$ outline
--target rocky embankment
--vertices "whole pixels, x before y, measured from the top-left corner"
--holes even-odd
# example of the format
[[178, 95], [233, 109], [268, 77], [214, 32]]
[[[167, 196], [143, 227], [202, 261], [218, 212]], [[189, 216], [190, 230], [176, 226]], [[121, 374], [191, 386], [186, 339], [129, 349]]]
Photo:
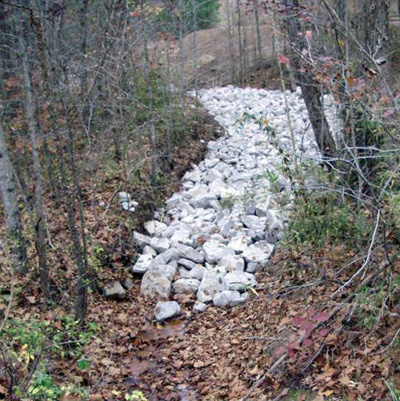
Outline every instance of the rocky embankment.
[[[293, 148], [289, 127], [286, 103], [290, 111], [290, 120], [294, 135], [297, 158], [318, 159], [319, 155], [310, 127], [305, 105], [298, 93], [286, 92], [286, 102], [283, 92], [229, 87], [201, 91], [198, 95], [199, 100], [204, 106], [226, 130], [225, 136], [208, 144], [209, 150], [205, 160], [184, 175], [181, 192], [176, 193], [167, 201], [165, 210], [157, 211], [154, 220], [145, 223], [146, 235], [135, 232], [134, 238], [141, 252], [132, 269], [132, 273], [142, 275], [141, 295], [166, 301], [158, 303], [155, 312], [156, 319], [160, 321], [178, 315], [182, 309], [176, 301], [169, 301], [173, 294], [191, 294], [196, 300], [194, 311], [203, 312], [210, 304], [219, 307], [233, 306], [246, 302], [250, 289], [258, 286], [255, 273], [266, 265], [278, 240], [282, 237], [285, 224], [293, 199], [291, 184], [284, 172]], [[334, 116], [334, 106], [327, 101], [326, 106], [330, 117]], [[129, 194], [120, 193], [121, 202], [130, 202]]]

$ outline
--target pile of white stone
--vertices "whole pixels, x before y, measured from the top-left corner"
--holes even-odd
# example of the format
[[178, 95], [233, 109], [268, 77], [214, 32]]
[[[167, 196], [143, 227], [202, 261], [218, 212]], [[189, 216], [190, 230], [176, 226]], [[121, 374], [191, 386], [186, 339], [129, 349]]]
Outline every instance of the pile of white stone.
[[[220, 307], [235, 306], [246, 301], [251, 287], [257, 287], [257, 282], [254, 273], [266, 265], [274, 249], [274, 245], [282, 236], [287, 214], [293, 201], [290, 183], [283, 173], [283, 156], [292, 150], [285, 99], [283, 92], [252, 89], [242, 89], [230, 86], [201, 91], [198, 95], [201, 103], [225, 129], [227, 135], [208, 144], [209, 151], [204, 160], [185, 175], [182, 182], [182, 190], [168, 199], [165, 211], [157, 212], [158, 219], [145, 223], [146, 234], [134, 233], [134, 239], [141, 252], [132, 269], [133, 273], [143, 275], [140, 292], [145, 296], [167, 300], [174, 294], [192, 294], [196, 299], [194, 309], [200, 313], [210, 304]], [[290, 119], [294, 132], [297, 157], [319, 159], [319, 154], [313, 136], [304, 103], [298, 93], [286, 92], [286, 98], [290, 111]], [[180, 306], [175, 302], [158, 303], [155, 317], [160, 321], [180, 313]], [[334, 121], [335, 110], [333, 104], [326, 104], [329, 120]], [[276, 135], [271, 136], [271, 127]]]

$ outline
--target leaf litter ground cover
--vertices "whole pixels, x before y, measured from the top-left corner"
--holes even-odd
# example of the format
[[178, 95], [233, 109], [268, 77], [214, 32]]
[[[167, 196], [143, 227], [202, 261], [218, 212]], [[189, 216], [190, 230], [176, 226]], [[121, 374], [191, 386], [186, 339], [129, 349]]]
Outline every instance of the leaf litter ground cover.
[[[102, 326], [102, 331], [87, 351], [93, 361], [85, 379], [88, 386], [105, 399], [118, 399], [112, 394], [116, 389], [123, 394], [139, 389], [151, 400], [270, 400], [296, 396], [288, 399], [343, 400], [366, 400], [389, 399], [387, 383], [396, 384], [399, 378], [397, 368], [398, 349], [394, 347], [388, 352], [383, 352], [394, 334], [388, 322], [382, 322], [383, 327], [371, 334], [352, 315], [355, 305], [352, 297], [333, 299], [331, 296], [338, 284], [328, 278], [305, 281], [314, 275], [307, 268], [293, 279], [289, 266], [277, 253], [269, 272], [258, 273], [259, 288], [246, 305], [223, 311], [210, 307], [202, 315], [186, 312], [178, 319], [162, 324], [153, 323], [153, 304], [142, 300], [138, 295], [138, 283], [131, 292], [127, 302], [107, 302], [100, 298], [92, 305], [91, 314]], [[180, 297], [179, 301], [185, 311], [192, 311], [193, 300]], [[297, 389], [309, 389], [303, 393]]]

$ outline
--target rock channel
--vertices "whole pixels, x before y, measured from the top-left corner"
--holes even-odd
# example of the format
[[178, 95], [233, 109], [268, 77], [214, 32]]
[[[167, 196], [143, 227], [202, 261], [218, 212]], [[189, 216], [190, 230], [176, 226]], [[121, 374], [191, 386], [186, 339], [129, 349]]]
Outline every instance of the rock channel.
[[[173, 294], [191, 294], [196, 300], [194, 307], [195, 312], [202, 312], [211, 304], [217, 307], [235, 306], [247, 301], [249, 288], [257, 286], [255, 272], [266, 265], [277, 241], [282, 238], [287, 215], [294, 200], [290, 183], [283, 173], [283, 156], [292, 150], [284, 93], [277, 91], [242, 89], [231, 86], [200, 91], [197, 96], [203, 105], [226, 130], [225, 136], [208, 144], [209, 151], [204, 160], [185, 175], [182, 181], [182, 190], [174, 195], [167, 201], [165, 211], [156, 212], [157, 219], [145, 223], [146, 235], [135, 232], [134, 239], [141, 252], [132, 269], [133, 273], [143, 275], [141, 286], [141, 295], [169, 302]], [[304, 103], [298, 93], [285, 92], [295, 139], [297, 158], [319, 159], [319, 153], [315, 143]], [[158, 302], [156, 310], [157, 321], [180, 313], [179, 304]], [[326, 100], [327, 115], [333, 125], [335, 113], [334, 106]], [[119, 195], [126, 208], [134, 207], [126, 196]]]

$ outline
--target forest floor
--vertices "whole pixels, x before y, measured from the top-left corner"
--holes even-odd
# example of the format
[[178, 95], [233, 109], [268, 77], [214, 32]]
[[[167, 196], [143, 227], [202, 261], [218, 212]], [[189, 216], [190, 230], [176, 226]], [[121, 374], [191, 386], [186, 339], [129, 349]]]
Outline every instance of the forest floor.
[[[126, 395], [139, 389], [151, 401], [186, 400], [298, 400], [389, 400], [388, 385], [400, 388], [398, 365], [400, 349], [396, 340], [396, 322], [398, 314], [393, 311], [380, 318], [379, 311], [384, 293], [360, 291], [353, 296], [343, 295], [331, 296], [338, 286], [337, 272], [352, 255], [348, 250], [338, 247], [313, 253], [311, 258], [305, 253], [295, 253], [282, 249], [277, 252], [266, 270], [257, 274], [259, 285], [245, 305], [225, 310], [210, 308], [200, 315], [189, 312], [172, 321], [162, 324], [155, 322], [153, 316], [155, 302], [144, 299], [139, 294], [140, 281], [136, 280], [126, 299], [122, 301], [107, 300], [99, 294], [91, 294], [88, 315], [89, 324], [96, 323], [98, 328], [92, 340], [84, 346], [83, 352], [91, 367], [79, 368], [78, 358], [53, 359], [51, 369], [61, 383], [70, 382], [88, 389], [92, 400], [123, 400]], [[54, 321], [68, 313], [64, 305], [44, 312], [35, 288], [30, 285], [30, 290], [17, 295], [18, 307], [13, 310], [12, 317], [20, 317], [26, 321], [37, 313], [46, 321]], [[192, 311], [193, 299], [175, 296], [185, 311]], [[84, 399], [78, 396], [63, 397], [62, 401], [78, 401]], [[394, 272], [397, 276], [400, 272], [400, 263], [396, 262]], [[365, 288], [374, 274], [366, 276]]]

